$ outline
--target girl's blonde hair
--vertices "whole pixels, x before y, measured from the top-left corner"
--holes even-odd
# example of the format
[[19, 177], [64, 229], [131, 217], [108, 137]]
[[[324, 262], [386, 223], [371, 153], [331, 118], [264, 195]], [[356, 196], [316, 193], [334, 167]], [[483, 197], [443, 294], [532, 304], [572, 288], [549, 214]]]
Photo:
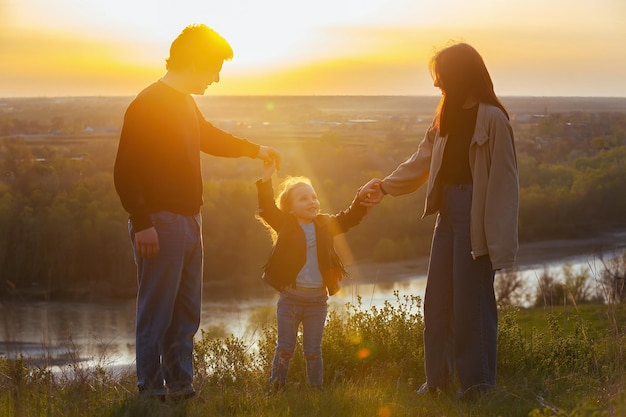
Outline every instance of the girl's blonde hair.
[[[307, 185], [312, 186], [311, 180], [309, 178], [302, 176], [287, 176], [280, 184], [278, 187], [278, 192], [275, 201], [277, 207], [284, 213], [290, 213], [292, 208], [292, 203], [291, 198], [293, 190], [298, 186], [303, 185]], [[277, 238], [277, 232], [259, 216], [257, 216], [266, 227], [270, 233], [273, 243], [275, 243]]]
[[286, 213], [291, 212], [292, 207], [292, 203], [291, 199], [292, 191], [298, 186], [303, 185], [307, 185], [312, 186], [311, 180], [309, 178], [302, 176], [287, 176], [278, 187], [278, 193], [276, 199], [276, 204], [280, 210]]

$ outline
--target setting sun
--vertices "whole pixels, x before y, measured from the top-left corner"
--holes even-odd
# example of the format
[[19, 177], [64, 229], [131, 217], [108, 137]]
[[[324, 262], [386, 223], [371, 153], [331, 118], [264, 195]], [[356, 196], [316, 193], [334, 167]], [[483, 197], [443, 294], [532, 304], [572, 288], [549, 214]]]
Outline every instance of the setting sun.
[[162, 75], [170, 44], [183, 27], [191, 23], [205, 23], [219, 32], [232, 44], [235, 58], [224, 66], [221, 83], [210, 88], [207, 94], [356, 95], [437, 95], [427, 72], [427, 62], [434, 49], [454, 40], [467, 41], [481, 50], [502, 95], [625, 96], [626, 92], [623, 76], [626, 71], [626, 56], [620, 53], [626, 34], [621, 19], [626, 13], [623, 2], [611, 0], [581, 5], [564, 1], [546, 3], [536, 0], [515, 4], [483, 0], [470, 3], [453, 0], [426, 3], [403, 0], [334, 1], [326, 0], [305, 4], [280, 0], [264, 2], [236, 1], [216, 5], [187, 0], [176, 3], [113, 0], [108, 2], [70, 0], [54, 3], [36, 0], [0, 4], [0, 60], [0, 96], [111, 95], [133, 95], [145, 85]]

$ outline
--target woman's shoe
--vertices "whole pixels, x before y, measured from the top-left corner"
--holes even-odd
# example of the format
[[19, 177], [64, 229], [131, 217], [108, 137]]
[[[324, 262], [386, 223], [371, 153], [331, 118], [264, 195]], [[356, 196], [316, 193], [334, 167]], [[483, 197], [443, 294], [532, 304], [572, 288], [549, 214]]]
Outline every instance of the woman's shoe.
[[437, 393], [437, 388], [433, 388], [429, 386], [427, 382], [425, 382], [416, 390], [416, 394], [421, 395], [428, 395], [426, 394], [432, 395], [436, 395]]

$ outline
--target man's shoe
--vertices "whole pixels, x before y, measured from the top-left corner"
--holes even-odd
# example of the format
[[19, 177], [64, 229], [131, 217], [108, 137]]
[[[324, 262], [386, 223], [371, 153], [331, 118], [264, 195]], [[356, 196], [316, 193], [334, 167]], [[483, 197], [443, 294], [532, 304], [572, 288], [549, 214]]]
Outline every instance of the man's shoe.
[[162, 390], [147, 390], [142, 387], [140, 387], [138, 391], [138, 395], [142, 400], [151, 401], [159, 403], [165, 403], [165, 394], [162, 393]]
[[190, 386], [180, 390], [168, 393], [168, 401], [174, 403], [180, 403], [188, 400], [196, 396], [196, 391]]

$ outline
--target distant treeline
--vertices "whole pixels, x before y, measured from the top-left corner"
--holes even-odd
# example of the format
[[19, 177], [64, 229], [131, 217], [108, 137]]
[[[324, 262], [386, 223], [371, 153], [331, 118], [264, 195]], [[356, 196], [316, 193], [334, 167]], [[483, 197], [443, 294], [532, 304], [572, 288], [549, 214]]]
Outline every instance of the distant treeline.
[[[127, 215], [121, 207], [112, 183], [112, 168], [117, 147], [117, 135], [89, 136], [79, 137], [26, 138], [14, 136], [5, 137], [0, 144], [0, 295], [16, 297], [77, 297], [130, 296], [136, 288], [135, 270], [127, 229]], [[626, 226], [626, 113], [556, 113], [514, 121], [521, 182], [520, 237], [524, 241], [552, 238], [578, 238]], [[282, 152], [284, 161], [277, 182], [286, 175], [305, 175], [311, 177], [321, 199], [322, 211], [335, 212], [348, 206], [359, 186], [373, 177], [382, 177], [414, 151], [428, 123], [404, 117], [384, 117], [376, 122], [360, 125], [295, 126], [290, 125], [264, 130], [235, 125], [234, 132], [258, 142], [275, 146]], [[261, 171], [261, 163], [255, 160], [218, 158], [206, 155], [202, 157], [205, 182], [203, 214], [205, 254], [205, 281], [209, 290], [215, 286], [251, 290], [259, 287], [259, 273], [271, 247], [268, 233], [255, 217], [256, 193], [254, 183]], [[421, 219], [424, 197], [422, 189], [412, 195], [386, 199], [370, 213], [362, 224], [348, 232], [338, 243], [345, 261], [396, 261], [428, 254], [434, 218]]]

